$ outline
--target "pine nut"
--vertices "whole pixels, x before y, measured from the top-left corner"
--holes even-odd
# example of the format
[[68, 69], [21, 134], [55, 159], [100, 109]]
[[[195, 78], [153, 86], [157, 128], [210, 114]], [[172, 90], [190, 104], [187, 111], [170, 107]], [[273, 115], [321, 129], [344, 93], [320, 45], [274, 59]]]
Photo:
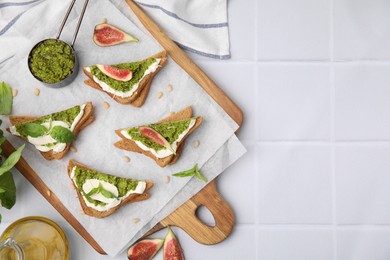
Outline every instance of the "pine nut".
[[39, 88], [35, 88], [34, 90], [34, 94], [35, 96], [39, 96], [40, 94], [40, 89]]
[[133, 218], [132, 221], [133, 223], [137, 223], [141, 220], [138, 218]]
[[12, 93], [13, 97], [16, 97], [18, 93], [18, 90], [17, 89], [13, 89]]
[[161, 99], [163, 95], [163, 92], [159, 92], [157, 96], [158, 99]]
[[198, 148], [200, 144], [199, 140], [195, 140], [194, 142], [193, 140], [193, 146], [194, 148]]
[[110, 106], [111, 105], [107, 102], [104, 102], [103, 105], [105, 109], [108, 109]]

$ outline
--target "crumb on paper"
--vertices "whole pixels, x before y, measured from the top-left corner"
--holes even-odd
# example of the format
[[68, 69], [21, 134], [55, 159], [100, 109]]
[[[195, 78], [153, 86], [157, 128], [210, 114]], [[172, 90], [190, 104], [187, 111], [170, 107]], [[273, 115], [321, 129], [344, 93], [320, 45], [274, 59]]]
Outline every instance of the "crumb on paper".
[[13, 97], [16, 97], [18, 93], [18, 90], [17, 89], [13, 89], [12, 92]]
[[103, 102], [103, 105], [105, 109], [108, 109], [110, 106], [111, 105], [107, 102]]
[[106, 24], [107, 22], [107, 18], [103, 18], [102, 21], [103, 24]]
[[51, 196], [51, 191], [49, 190], [46, 191], [47, 196], [51, 197], [49, 196]]
[[34, 90], [34, 94], [35, 96], [39, 96], [40, 94], [40, 89], [39, 88], [35, 88]]
[[172, 92], [173, 88], [173, 87], [170, 83], [167, 87], [168, 92]]
[[141, 220], [138, 218], [133, 218], [132, 221], [133, 223], [137, 223]]
[[85, 212], [82, 210], [80, 210], [80, 214], [85, 215]]
[[76, 147], [72, 145], [70, 148], [71, 152], [76, 153], [77, 152], [77, 148]]
[[130, 162], [130, 158], [128, 156], [124, 156], [125, 163], [126, 162]]
[[174, 112], [169, 112], [169, 114], [167, 115], [171, 116], [175, 114]]
[[163, 95], [163, 92], [158, 92], [157, 97], [159, 99], [161, 99]]
[[193, 146], [194, 148], [198, 148], [200, 144], [199, 140], [195, 140], [194, 142], [193, 140]]
[[170, 176], [166, 175], [165, 177], [164, 175], [164, 181], [167, 185], [170, 181]]

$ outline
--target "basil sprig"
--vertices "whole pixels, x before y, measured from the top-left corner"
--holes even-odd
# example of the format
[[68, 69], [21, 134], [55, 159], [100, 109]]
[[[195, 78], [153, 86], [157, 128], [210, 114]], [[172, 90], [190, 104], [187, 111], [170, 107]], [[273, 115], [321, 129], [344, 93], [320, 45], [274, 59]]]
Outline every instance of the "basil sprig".
[[18, 161], [20, 159], [21, 153], [25, 146], [25, 144], [24, 144], [20, 147], [7, 158], [0, 167], [0, 176], [9, 171]]
[[[0, 128], [0, 205], [7, 209], [11, 209], [14, 205], [16, 201], [16, 189], [15, 184], [12, 173], [10, 171], [18, 161], [20, 159], [23, 148], [24, 149], [25, 145], [23, 145], [15, 151], [2, 163], [1, 162], [3, 157], [1, 155], [2, 152], [1, 145], [5, 140], [3, 132]], [[2, 217], [0, 213], [0, 223]], [[0, 119], [0, 126], [2, 122]]]
[[104, 197], [114, 199], [112, 198], [118, 199], [115, 195], [105, 189], [104, 188], [100, 182], [98, 186], [99, 187], [94, 188], [89, 192], [85, 195], [88, 197], [90, 197], [95, 194], [99, 193], [103, 195]]
[[194, 176], [201, 180], [205, 182], [207, 182], [207, 178], [206, 178], [199, 172], [198, 168], [198, 164], [197, 163], [194, 167], [188, 170], [173, 174], [172, 176], [179, 177], [187, 177]]
[[68, 129], [64, 127], [60, 126], [54, 126], [51, 130], [50, 135], [52, 138], [61, 143], [70, 143], [76, 139], [75, 135]]
[[3, 115], [8, 115], [11, 113], [12, 109], [12, 105], [13, 99], [12, 90], [10, 86], [4, 82], [1, 82], [0, 85], [0, 114]]
[[34, 122], [22, 124], [19, 128], [19, 130], [22, 135], [29, 136], [34, 138], [42, 136], [49, 133], [52, 138], [61, 143], [70, 143], [75, 140], [75, 135], [67, 128], [60, 126], [55, 126], [51, 128], [52, 121], [50, 121], [50, 125], [49, 129], [42, 125]]
[[31, 122], [32, 123], [28, 123], [22, 124], [19, 128], [19, 133], [20, 131], [22, 135], [24, 135], [36, 138], [37, 137], [42, 136], [47, 133], [49, 129], [40, 124]]

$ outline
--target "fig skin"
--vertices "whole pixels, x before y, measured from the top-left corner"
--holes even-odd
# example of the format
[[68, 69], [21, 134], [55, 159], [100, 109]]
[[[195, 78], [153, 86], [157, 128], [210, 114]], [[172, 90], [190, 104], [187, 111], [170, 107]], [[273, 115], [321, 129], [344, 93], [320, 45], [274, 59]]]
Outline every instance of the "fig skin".
[[185, 260], [184, 256], [183, 251], [178, 240], [177, 239], [174, 234], [170, 227], [168, 225], [168, 232], [165, 238], [164, 242], [163, 255], [163, 259], [166, 260]]
[[175, 152], [170, 144], [163, 136], [153, 129], [149, 127], [144, 126], [139, 128], [139, 132], [146, 137], [155, 142], [163, 146], [169, 150], [174, 154], [176, 154], [176, 152]]
[[106, 47], [116, 45], [127, 42], [138, 42], [139, 40], [133, 36], [116, 27], [106, 23], [102, 23], [95, 26], [93, 36], [93, 40], [95, 44], [102, 47]]
[[107, 65], [102, 65], [98, 64], [97, 66], [100, 71], [107, 76], [116, 80], [125, 82], [131, 80], [132, 78], [132, 72], [131, 70], [119, 68]]
[[140, 241], [139, 241], [129, 248], [127, 253], [128, 259], [133, 260], [149, 260], [153, 258], [164, 244], [164, 240], [162, 239], [144, 239]]

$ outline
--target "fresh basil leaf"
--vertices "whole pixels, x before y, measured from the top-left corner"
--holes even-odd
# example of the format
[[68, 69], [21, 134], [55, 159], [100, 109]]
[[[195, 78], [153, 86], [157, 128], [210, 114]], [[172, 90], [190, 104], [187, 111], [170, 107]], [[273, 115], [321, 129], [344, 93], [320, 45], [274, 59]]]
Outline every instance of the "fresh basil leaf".
[[19, 130], [20, 134], [25, 135], [23, 136], [38, 137], [42, 136], [48, 132], [48, 129], [42, 125], [41, 124], [33, 123], [27, 123], [20, 125]]
[[89, 197], [97, 193], [99, 193], [100, 189], [100, 184], [98, 187], [94, 188], [89, 192], [85, 195]]
[[173, 175], [173, 176], [178, 177], [185, 177], [194, 176], [198, 178], [203, 181], [207, 182], [207, 179], [202, 175], [201, 174], [198, 169], [198, 165], [197, 163], [194, 167], [188, 170], [184, 171], [174, 174]]
[[100, 191], [100, 192], [103, 196], [107, 198], [112, 198], [110, 199], [115, 198], [116, 198], [116, 196], [102, 187]]
[[198, 170], [195, 174], [195, 178], [196, 177], [201, 180], [207, 183], [208, 179], [207, 181], [207, 178], [206, 178], [202, 175], [201, 174]]
[[54, 126], [52, 129], [50, 134], [52, 138], [61, 143], [70, 143], [75, 140], [75, 135], [68, 129], [64, 127], [60, 126]]
[[13, 99], [12, 90], [10, 86], [4, 82], [0, 83], [0, 114], [4, 115], [8, 115], [11, 113], [12, 109], [12, 105]]
[[0, 176], [7, 172], [17, 163], [20, 158], [22, 152], [25, 146], [25, 144], [24, 144], [20, 147], [8, 157], [0, 167]]
[[194, 172], [190, 171], [184, 171], [182, 172], [181, 172], [173, 174], [173, 176], [178, 177], [185, 177], [194, 176]]
[[100, 193], [105, 197], [108, 198], [118, 198], [115, 195], [105, 189], [104, 188], [100, 182], [99, 185], [97, 188], [93, 188], [88, 194], [85, 195], [89, 197], [90, 197], [95, 194]]
[[6, 191], [1, 193], [0, 194], [0, 202], [3, 207], [7, 209], [11, 209], [14, 205], [16, 201], [16, 189], [12, 173], [8, 171], [6, 172], [0, 176], [0, 188]]

